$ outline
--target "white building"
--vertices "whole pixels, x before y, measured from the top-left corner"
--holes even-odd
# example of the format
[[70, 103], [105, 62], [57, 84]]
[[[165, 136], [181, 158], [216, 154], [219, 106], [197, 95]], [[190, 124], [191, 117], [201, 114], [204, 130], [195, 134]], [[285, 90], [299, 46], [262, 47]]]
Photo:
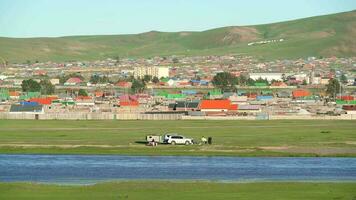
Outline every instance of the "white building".
[[140, 77], [144, 77], [145, 75], [149, 75], [153, 77], [155, 76], [159, 78], [165, 77], [169, 77], [169, 68], [167, 67], [163, 67], [151, 66], [149, 67], [143, 66], [139, 67], [135, 67], [134, 70], [134, 77], [136, 78]]
[[249, 75], [251, 79], [256, 80], [260, 78], [264, 79], [268, 79], [266, 80], [270, 82], [273, 80], [280, 81], [282, 81], [283, 75], [286, 78], [291, 75], [293, 74], [287, 73], [250, 73]]

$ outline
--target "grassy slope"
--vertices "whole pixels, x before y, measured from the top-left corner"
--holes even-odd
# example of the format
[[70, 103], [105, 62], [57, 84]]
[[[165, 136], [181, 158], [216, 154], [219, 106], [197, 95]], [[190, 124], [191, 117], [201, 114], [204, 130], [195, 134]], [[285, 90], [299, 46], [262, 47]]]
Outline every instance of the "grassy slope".
[[[262, 150], [258, 147], [272, 146], [273, 147], [288, 146], [317, 149], [333, 148], [350, 149], [352, 153], [342, 152], [331, 152], [323, 155], [336, 156], [355, 156], [356, 135], [354, 132], [356, 125], [354, 121], [318, 121], [219, 121], [54, 121], [30, 121], [22, 120], [21, 122], [14, 120], [0, 120], [0, 153], [59, 153], [112, 154], [147, 155], [215, 155], [248, 156], [313, 156], [322, 154], [311, 150], [299, 152], [279, 152]], [[176, 132], [199, 140], [201, 136], [213, 137], [214, 145], [208, 146], [181, 146], [161, 145], [157, 148], [148, 147], [138, 142], [143, 141], [146, 134], [162, 134], [166, 132]], [[2, 145], [21, 144], [58, 145], [50, 147], [39, 146], [25, 147], [3, 146]], [[89, 147], [74, 147], [70, 145], [114, 145], [110, 147], [93, 146]], [[65, 149], [62, 145], [68, 145]]]
[[331, 199], [350, 200], [356, 198], [356, 183], [224, 183], [192, 182], [181, 183], [173, 182], [119, 182], [117, 183], [108, 183], [86, 186], [68, 186], [46, 185], [23, 183], [0, 183], [0, 199], [14, 200], [21, 199], [35, 199], [40, 200], [49, 199], [53, 200], [60, 199], [74, 199], [78, 200], [101, 199], [105, 200], [116, 199], [153, 199], [157, 200], [164, 199], [187, 199], [203, 199], [207, 200], [212, 199], [225, 199], [223, 200], [233, 199], [246, 200], [250, 199], [279, 200], [285, 199], [294, 200], [326, 200]]
[[[321, 55], [328, 56], [334, 55], [339, 56], [356, 56], [356, 41], [353, 39], [356, 34], [356, 11], [348, 12], [273, 24], [244, 27], [226, 27], [200, 32], [182, 32], [174, 33], [154, 32], [132, 35], [90, 36], [78, 36], [55, 38], [43, 38], [21, 39], [0, 38], [0, 56], [10, 61], [41, 60], [57, 60], [61, 61], [73, 59], [78, 60], [90, 60], [111, 57], [118, 55], [122, 57], [129, 57], [163, 55], [182, 54], [180, 55], [207, 55], [233, 53], [248, 54], [268, 59], [283, 58], [294, 58], [310, 56], [317, 56]], [[257, 46], [247, 46], [247, 42], [269, 39], [278, 39], [283, 37], [286, 41], [282, 43]]]

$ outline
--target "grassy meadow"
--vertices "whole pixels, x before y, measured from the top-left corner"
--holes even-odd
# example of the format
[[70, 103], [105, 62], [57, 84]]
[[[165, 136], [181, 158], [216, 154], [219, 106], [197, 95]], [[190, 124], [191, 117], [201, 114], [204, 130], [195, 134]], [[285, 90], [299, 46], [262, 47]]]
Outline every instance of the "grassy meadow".
[[[178, 55], [186, 56], [205, 55], [221, 55], [232, 54], [249, 55], [268, 60], [273, 59], [302, 58], [313, 56], [334, 56], [347, 57], [355, 55], [355, 50], [354, 29], [356, 17], [356, 11], [328, 15], [271, 24], [252, 26], [239, 26], [225, 27], [199, 32], [163, 32], [153, 31], [141, 34], [123, 35], [69, 36], [71, 37], [47, 38], [8, 38], [0, 37], [0, 56], [11, 63], [16, 62], [26, 62], [26, 60], [53, 61], [84, 60], [91, 60], [120, 57], [144, 57]], [[286, 41], [279, 43], [273, 43], [265, 45], [248, 46], [248, 42], [256, 42], [264, 40], [272, 40], [275, 39], [283, 39]]]
[[134, 199], [153, 199], [157, 200], [164, 199], [183, 199], [187, 200], [194, 199], [217, 200], [215, 199], [234, 200], [238, 199], [245, 200], [254, 200], [258, 199], [269, 200], [298, 200], [302, 199], [307, 200], [352, 200], [356, 198], [356, 183], [287, 183], [281, 182], [259, 183], [226, 183], [204, 182], [173, 182], [147, 181], [137, 182], [133, 181], [129, 182], [103, 183], [94, 185], [75, 186], [50, 185], [27, 183], [0, 183], [0, 199], [15, 200], [30, 200], [34, 199], [38, 200], [47, 199], [55, 200], [64, 199], [69, 200], [73, 199], [80, 200], [100, 199], [105, 200]]
[[[336, 121], [292, 120], [270, 121], [213, 121], [207, 120], [185, 121], [181, 120], [173, 121], [120, 121], [116, 120], [98, 121], [67, 121], [51, 120], [45, 121], [23, 120], [0, 120], [0, 153], [32, 153], [55, 154], [113, 154], [136, 155], [203, 155], [240, 156], [356, 156], [356, 123], [352, 121]], [[163, 135], [165, 133], [178, 133], [198, 141], [203, 136], [213, 138], [213, 145], [175, 145], [160, 145], [156, 147], [149, 147], [144, 144], [146, 135], [155, 134]]]

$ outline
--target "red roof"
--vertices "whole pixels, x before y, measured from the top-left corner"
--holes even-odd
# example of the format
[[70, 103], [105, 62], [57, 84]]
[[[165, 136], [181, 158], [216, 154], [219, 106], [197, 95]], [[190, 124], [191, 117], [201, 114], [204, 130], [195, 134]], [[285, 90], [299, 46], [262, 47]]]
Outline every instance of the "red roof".
[[28, 101], [31, 102], [37, 102], [38, 104], [45, 105], [49, 105], [51, 104], [53, 100], [58, 99], [55, 97], [49, 97], [45, 98], [32, 98]]
[[80, 83], [83, 81], [81, 79], [77, 77], [72, 77], [74, 78], [70, 78], [65, 82], [70, 83]]
[[133, 107], [139, 106], [139, 102], [137, 101], [125, 101], [121, 102], [120, 100], [120, 106], [135, 106]]
[[20, 96], [20, 93], [17, 91], [10, 91], [9, 94], [9, 96]]
[[95, 93], [95, 97], [102, 97], [104, 94], [104, 92], [100, 91], [96, 91]]
[[232, 105], [230, 100], [202, 100], [200, 104], [200, 109], [211, 109], [232, 110], [237, 110], [237, 105]]
[[92, 100], [92, 97], [88, 96], [77, 96], [76, 99], [77, 101], [84, 100]]
[[121, 81], [115, 84], [118, 85], [116, 86], [127, 88], [131, 87], [132, 83], [131, 82]]
[[310, 96], [311, 94], [308, 90], [298, 89], [296, 91], [295, 89], [292, 93], [292, 94], [294, 98], [303, 97]]
[[275, 82], [270, 85], [272, 86], [283, 86], [283, 87], [287, 86], [287, 84], [283, 82]]

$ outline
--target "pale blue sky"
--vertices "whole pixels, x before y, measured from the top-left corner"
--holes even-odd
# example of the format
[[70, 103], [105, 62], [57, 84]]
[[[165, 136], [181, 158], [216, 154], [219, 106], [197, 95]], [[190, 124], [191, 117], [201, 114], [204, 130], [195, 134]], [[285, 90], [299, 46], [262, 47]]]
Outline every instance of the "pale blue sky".
[[356, 9], [356, 0], [235, 0], [0, 0], [0, 36], [9, 37], [26, 37], [80, 35], [113, 34], [125, 34], [146, 32], [152, 30], [173, 32], [178, 31], [198, 31], [225, 26], [262, 24], [320, 15], [348, 11]]

